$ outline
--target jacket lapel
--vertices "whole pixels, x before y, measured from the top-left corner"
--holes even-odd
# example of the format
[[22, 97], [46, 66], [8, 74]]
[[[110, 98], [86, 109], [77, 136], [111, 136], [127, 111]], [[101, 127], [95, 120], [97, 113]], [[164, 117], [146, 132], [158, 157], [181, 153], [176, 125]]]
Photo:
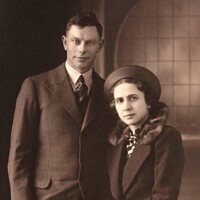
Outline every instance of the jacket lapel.
[[57, 68], [56, 69], [54, 75], [53, 73], [52, 81], [48, 84], [46, 84], [46, 86], [55, 97], [56, 97], [71, 116], [78, 124], [81, 124], [81, 115], [77, 105], [74, 93], [70, 82], [69, 77], [66, 71], [64, 63]]
[[109, 150], [108, 159], [108, 167], [110, 178], [111, 183], [112, 181], [111, 188], [112, 194], [113, 194], [115, 199], [120, 199], [121, 194], [119, 192], [120, 183], [118, 182], [120, 181], [119, 178], [120, 174], [121, 159], [123, 148], [123, 142], [119, 144], [120, 145], [110, 147], [111, 149]]
[[134, 179], [137, 173], [141, 166], [142, 165], [149, 154], [151, 149], [150, 145], [144, 145], [138, 144], [136, 148], [134, 150], [130, 158], [128, 159], [126, 164], [124, 168], [123, 180], [122, 181], [123, 189], [123, 193], [125, 193], [131, 183]]
[[93, 82], [91, 92], [89, 99], [89, 100], [86, 112], [82, 126], [82, 130], [81, 128], [82, 132], [83, 130], [95, 117], [99, 112], [100, 107], [102, 100], [103, 96], [103, 87], [101, 87], [99, 80], [99, 78], [96, 73], [97, 72], [93, 72]]

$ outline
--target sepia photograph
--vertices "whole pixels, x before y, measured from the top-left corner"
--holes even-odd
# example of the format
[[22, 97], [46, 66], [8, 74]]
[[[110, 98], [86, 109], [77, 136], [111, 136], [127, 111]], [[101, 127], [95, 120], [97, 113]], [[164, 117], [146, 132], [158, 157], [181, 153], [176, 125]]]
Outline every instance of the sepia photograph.
[[200, 193], [200, 82], [200, 0], [57, 0], [40, 0], [16, 0], [10, 1], [0, 0], [0, 88], [1, 92], [0, 111], [0, 200], [189, 200], [200, 200]]

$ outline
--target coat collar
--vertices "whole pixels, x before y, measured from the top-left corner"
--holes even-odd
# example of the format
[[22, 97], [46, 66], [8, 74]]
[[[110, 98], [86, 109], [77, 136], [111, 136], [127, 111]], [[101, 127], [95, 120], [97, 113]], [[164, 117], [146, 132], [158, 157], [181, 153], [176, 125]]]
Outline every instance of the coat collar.
[[121, 182], [120, 176], [121, 176], [120, 172], [121, 164], [121, 158], [123, 153], [123, 149], [124, 145], [123, 142], [116, 146], [110, 146], [110, 149], [108, 155], [108, 168], [110, 179], [111, 183], [112, 181], [111, 187], [111, 191], [113, 195], [114, 199], [122, 199], [120, 198], [122, 194], [120, 193], [119, 189]]
[[144, 145], [138, 144], [136, 148], [134, 150], [130, 158], [128, 158], [127, 162], [124, 168], [122, 183], [123, 189], [123, 193], [125, 193], [132, 182], [136, 176], [136, 175], [144, 162], [150, 153], [151, 147], [150, 145]]
[[57, 99], [71, 116], [77, 123], [79, 125], [83, 128], [81, 128], [82, 131], [95, 116], [99, 110], [97, 105], [102, 97], [99, 96], [101, 95], [99, 91], [103, 89], [99, 87], [99, 80], [98, 76], [95, 71], [94, 73], [93, 71], [93, 83], [86, 113], [83, 123], [82, 124], [81, 114], [77, 104], [76, 100], [70, 81], [69, 77], [66, 71], [64, 63], [63, 63], [54, 70], [54, 73], [52, 73], [51, 81], [45, 84], [48, 89]]
[[76, 103], [75, 94], [74, 96], [73, 90], [70, 83], [69, 77], [67, 73], [65, 68], [64, 63], [63, 63], [54, 70], [51, 79], [51, 81], [46, 83], [46, 86], [50, 91], [57, 99], [72, 117], [78, 124], [81, 124], [81, 117], [80, 112]]
[[98, 74], [94, 71], [93, 72], [93, 77], [92, 75], [93, 80], [93, 84], [92, 84], [90, 96], [86, 112], [84, 120], [82, 126], [82, 130], [98, 115], [100, 111], [100, 106], [98, 105], [101, 105], [103, 96], [103, 83], [100, 83], [100, 78]]
[[[144, 124], [143, 125], [141, 129], [137, 131], [138, 136], [139, 138], [139, 142], [142, 144], [151, 144], [158, 136], [162, 131], [163, 127], [166, 122], [168, 116], [169, 110], [166, 104], [159, 102], [158, 105], [158, 109], [156, 115], [148, 119], [146, 123]], [[125, 123], [120, 120], [118, 120], [118, 121], [115, 128], [109, 135], [109, 142], [113, 145], [115, 146], [126, 140], [127, 136], [127, 133], [130, 129]]]
[[[150, 153], [151, 149], [151, 145], [143, 145], [139, 144], [135, 149], [132, 155], [127, 161], [123, 171], [122, 181], [123, 193], [125, 193], [135, 178], [139, 170], [144, 162], [147, 158]], [[120, 179], [121, 173], [120, 175], [121, 161], [121, 157], [123, 153], [124, 142], [122, 142], [116, 146], [112, 146], [109, 152], [108, 157], [108, 165], [110, 177], [111, 183], [112, 181], [111, 187], [112, 193], [117, 196], [113, 197], [119, 200], [121, 195], [119, 191], [120, 183]]]

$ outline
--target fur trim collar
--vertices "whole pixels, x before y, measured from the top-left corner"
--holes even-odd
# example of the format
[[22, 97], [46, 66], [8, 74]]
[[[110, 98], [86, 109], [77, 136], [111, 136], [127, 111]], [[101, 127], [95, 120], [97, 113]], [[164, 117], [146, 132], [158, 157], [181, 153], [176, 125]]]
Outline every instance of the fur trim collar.
[[[160, 102], [160, 107], [155, 117], [149, 118], [148, 120], [141, 128], [136, 130], [136, 134], [138, 135], [140, 144], [151, 144], [155, 139], [162, 131], [163, 127], [166, 122], [168, 116], [169, 110], [166, 104]], [[109, 136], [109, 142], [113, 145], [115, 146], [121, 143], [122, 141], [127, 139], [128, 135], [128, 133], [130, 130], [129, 126], [127, 126], [120, 120], [119, 120], [115, 128], [111, 133]]]

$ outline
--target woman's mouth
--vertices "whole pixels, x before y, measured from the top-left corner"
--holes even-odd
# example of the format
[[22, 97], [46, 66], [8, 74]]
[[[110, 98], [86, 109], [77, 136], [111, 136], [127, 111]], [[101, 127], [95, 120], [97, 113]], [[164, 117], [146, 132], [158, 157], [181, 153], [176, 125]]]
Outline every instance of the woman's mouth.
[[134, 112], [133, 114], [129, 114], [122, 116], [125, 118], [131, 118], [136, 115], [135, 114]]

